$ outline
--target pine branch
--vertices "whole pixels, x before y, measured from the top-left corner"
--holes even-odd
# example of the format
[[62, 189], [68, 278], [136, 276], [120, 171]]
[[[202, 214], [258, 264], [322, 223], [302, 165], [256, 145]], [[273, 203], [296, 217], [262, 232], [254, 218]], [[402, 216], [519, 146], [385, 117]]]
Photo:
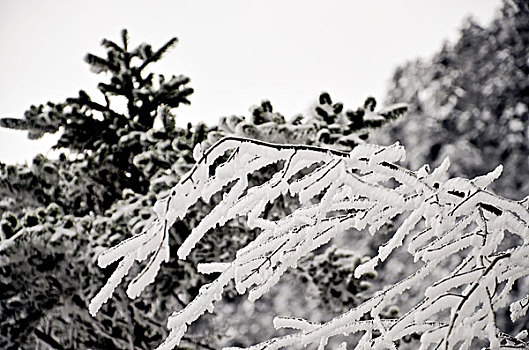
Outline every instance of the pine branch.
[[119, 45], [112, 41], [107, 39], [103, 39], [101, 42], [101, 45], [106, 48], [115, 50], [115, 51], [120, 53], [124, 53], [124, 51]]
[[27, 130], [29, 127], [27, 121], [23, 119], [13, 118], [1, 118], [0, 121], [0, 127], [8, 128], [16, 130]]
[[96, 71], [98, 73], [106, 70], [110, 70], [111, 72], [118, 73], [120, 69], [120, 67], [111, 62], [107, 60], [89, 53], [87, 54], [86, 54], [84, 59], [86, 63], [87, 63], [92, 66], [92, 70]]
[[144, 68], [151, 63], [156, 62], [160, 59], [161, 59], [164, 54], [178, 42], [178, 40], [176, 37], [171, 39], [153, 54], [144, 61], [138, 69], [139, 72], [143, 71]]
[[123, 29], [121, 32], [121, 37], [123, 45], [123, 49], [125, 53], [126, 52], [128, 51], [128, 44], [129, 40], [128, 33], [127, 29]]

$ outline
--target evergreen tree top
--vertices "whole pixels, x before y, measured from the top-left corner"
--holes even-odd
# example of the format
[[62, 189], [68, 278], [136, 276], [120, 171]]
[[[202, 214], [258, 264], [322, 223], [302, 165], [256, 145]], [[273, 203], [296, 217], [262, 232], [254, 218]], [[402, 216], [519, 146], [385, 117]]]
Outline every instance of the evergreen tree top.
[[[151, 45], [143, 43], [132, 49], [129, 44], [128, 33], [125, 28], [121, 33], [121, 44], [108, 39], [103, 39], [101, 44], [106, 51], [106, 58], [89, 53], [85, 56], [85, 60], [90, 66], [90, 70], [96, 74], [106, 73], [107, 81], [98, 84], [98, 89], [102, 93], [104, 102], [96, 101], [84, 91], [80, 90], [77, 97], [71, 97], [60, 103], [49, 102], [38, 106], [32, 106], [25, 113], [23, 119], [9, 118], [0, 118], [0, 126], [13, 129], [27, 130], [29, 139], [38, 139], [46, 133], [54, 133], [62, 129], [63, 133], [54, 148], [67, 148], [73, 151], [92, 150], [97, 149], [101, 142], [112, 145], [117, 143], [122, 134], [134, 131], [146, 131], [152, 128], [160, 107], [176, 108], [181, 104], [190, 104], [188, 97], [193, 93], [193, 89], [187, 86], [190, 79], [184, 75], [174, 76], [168, 79], [165, 76], [147, 72], [147, 67], [161, 59], [165, 53], [177, 43], [177, 38], [172, 38], [155, 51]], [[119, 112], [114, 103], [117, 97], [124, 97], [126, 101], [126, 113]]]

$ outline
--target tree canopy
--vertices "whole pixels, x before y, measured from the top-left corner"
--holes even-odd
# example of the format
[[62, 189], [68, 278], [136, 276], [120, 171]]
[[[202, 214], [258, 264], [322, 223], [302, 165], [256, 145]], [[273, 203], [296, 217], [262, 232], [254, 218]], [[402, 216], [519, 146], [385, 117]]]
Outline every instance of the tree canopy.
[[410, 165], [415, 169], [425, 163], [438, 166], [446, 156], [450, 158], [452, 163], [451, 174], [472, 177], [491, 171], [496, 165], [502, 163], [506, 170], [503, 177], [492, 185], [493, 189], [506, 196], [519, 199], [529, 190], [527, 155], [529, 151], [529, 136], [527, 126], [529, 110], [529, 4], [525, 0], [504, 1], [500, 12], [488, 27], [483, 28], [471, 20], [466, 22], [456, 43], [445, 45], [433, 58], [411, 61], [396, 70], [388, 88], [387, 103], [394, 101], [409, 103], [410, 115], [384, 130], [387, 144], [399, 139], [408, 149]]

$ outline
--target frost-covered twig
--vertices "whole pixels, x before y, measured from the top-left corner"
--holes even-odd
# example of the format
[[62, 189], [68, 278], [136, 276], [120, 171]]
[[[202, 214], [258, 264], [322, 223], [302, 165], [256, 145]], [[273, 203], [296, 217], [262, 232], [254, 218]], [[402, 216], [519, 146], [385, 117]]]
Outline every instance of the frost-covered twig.
[[[208, 231], [239, 216], [246, 217], [249, 227], [261, 229], [256, 239], [238, 251], [233, 261], [198, 265], [203, 273], [220, 272], [219, 276], [211, 283], [202, 287], [196, 298], [183, 309], [173, 314], [169, 320], [170, 335], [158, 349], [171, 349], [178, 345], [188, 326], [207, 311], [213, 311], [213, 302], [220, 299], [227, 284], [234, 280], [236, 290], [242, 294], [249, 290], [250, 301], [258, 299], [277, 283], [286, 270], [297, 266], [299, 260], [349, 228], [360, 230], [367, 228], [373, 234], [388, 221], [401, 214], [407, 217], [387, 243], [379, 248], [378, 254], [355, 270], [356, 278], [371, 272], [397, 248], [405, 244], [419, 266], [417, 271], [397, 284], [388, 287], [360, 305], [326, 323], [316, 324], [296, 319], [276, 319], [275, 326], [300, 329], [299, 333], [255, 345], [251, 349], [275, 349], [301, 344], [317, 343], [322, 349], [334, 335], [365, 332], [356, 349], [394, 349], [396, 341], [409, 334], [422, 333], [421, 348], [469, 348], [473, 338], [488, 339], [491, 348], [501, 348], [501, 338], [495, 323], [495, 311], [506, 305], [513, 282], [529, 274], [529, 213], [523, 202], [510, 201], [487, 191], [486, 187], [501, 174], [501, 166], [489, 174], [470, 180], [456, 178], [447, 180], [448, 161], [430, 173], [428, 166], [412, 172], [393, 163], [404, 158], [404, 149], [397, 144], [387, 147], [362, 144], [348, 153], [301, 145], [280, 145], [230, 136], [220, 141], [205, 152], [197, 151], [198, 163], [172, 190], [169, 196], [158, 201], [154, 207], [159, 219], [147, 231], [107, 250], [98, 258], [99, 266], [105, 266], [120, 259], [120, 264], [106, 285], [90, 304], [90, 312], [95, 313], [135, 262], [151, 257], [147, 266], [129, 286], [127, 292], [130, 297], [136, 297], [146, 285], [153, 281], [162, 261], [169, 258], [168, 228], [178, 219], [184, 218], [189, 208], [201, 199], [207, 201], [216, 193], [224, 193], [223, 198], [190, 234], [178, 249], [179, 259], [185, 259], [196, 244]], [[425, 290], [423, 300], [398, 319], [381, 319], [381, 312], [399, 295], [416, 286], [441, 267], [462, 257], [461, 264], [447, 270], [447, 274]], [[262, 215], [267, 205], [283, 195], [296, 196], [301, 207], [279, 220], [269, 220]], [[279, 170], [261, 184], [251, 187], [247, 177], [274, 163]], [[506, 249], [501, 248], [507, 231], [522, 238], [523, 244]], [[511, 305], [513, 319], [527, 312], [527, 298]], [[381, 335], [373, 336], [374, 329]]]

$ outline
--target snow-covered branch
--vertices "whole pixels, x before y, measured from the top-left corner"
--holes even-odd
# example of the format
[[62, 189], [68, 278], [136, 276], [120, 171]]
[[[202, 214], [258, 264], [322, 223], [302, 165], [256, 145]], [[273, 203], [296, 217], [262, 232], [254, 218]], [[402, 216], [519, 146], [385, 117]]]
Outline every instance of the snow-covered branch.
[[[158, 219], [144, 232], [100, 254], [98, 262], [102, 268], [120, 259], [117, 269], [89, 306], [94, 315], [135, 263], [151, 258], [143, 270], [128, 286], [127, 293], [133, 299], [149, 284], [153, 282], [162, 262], [169, 259], [169, 228], [199, 201], [209, 202], [214, 194], [222, 193], [223, 197], [180, 246], [177, 253], [180, 259], [185, 259], [198, 242], [210, 231], [240, 216], [246, 217], [248, 226], [261, 229], [256, 239], [240, 250], [232, 261], [215, 261], [199, 265], [199, 272], [220, 274], [213, 282], [203, 286], [194, 300], [171, 316], [167, 324], [171, 333], [159, 349], [172, 349], [178, 345], [189, 325], [207, 311], [213, 311], [213, 302], [221, 299], [224, 288], [233, 281], [238, 294], [249, 292], [249, 300], [256, 300], [269, 291], [288, 269], [296, 267], [301, 258], [332, 240], [335, 236], [348, 229], [365, 230], [374, 235], [389, 220], [404, 219], [398, 229], [386, 244], [379, 247], [378, 254], [355, 270], [356, 278], [372, 272], [398, 248], [404, 246], [417, 263], [416, 271], [401, 281], [384, 289], [360, 305], [325, 323], [314, 323], [300, 319], [276, 318], [275, 328], [294, 328], [300, 332], [255, 345], [250, 349], [274, 349], [315, 342], [322, 350], [332, 336], [364, 332], [355, 349], [395, 349], [397, 340], [414, 333], [422, 334], [421, 348], [468, 349], [474, 338], [486, 339], [493, 350], [514, 342], [496, 328], [495, 313], [510, 302], [510, 291], [517, 280], [529, 274], [529, 214], [526, 200], [517, 202], [500, 197], [488, 191], [486, 187], [501, 175], [501, 166], [489, 174], [470, 180], [458, 178], [447, 179], [448, 160], [432, 172], [427, 165], [414, 172], [394, 163], [404, 159], [404, 149], [397, 144], [388, 147], [360, 144], [349, 153], [302, 145], [281, 145], [228, 136], [205, 151], [195, 150], [196, 165], [172, 190], [170, 195], [155, 204]], [[403, 293], [424, 283], [431, 276], [438, 276], [440, 270], [446, 273], [424, 289], [424, 298], [399, 318], [383, 319], [380, 312]], [[262, 215], [266, 207], [283, 195], [298, 198], [300, 207], [288, 215], [275, 221]], [[248, 178], [273, 164], [278, 171], [258, 185], [251, 184]], [[512, 318], [519, 318], [527, 312], [528, 304], [526, 297], [511, 304]], [[520, 244], [506, 244], [505, 234], [519, 236]]]

